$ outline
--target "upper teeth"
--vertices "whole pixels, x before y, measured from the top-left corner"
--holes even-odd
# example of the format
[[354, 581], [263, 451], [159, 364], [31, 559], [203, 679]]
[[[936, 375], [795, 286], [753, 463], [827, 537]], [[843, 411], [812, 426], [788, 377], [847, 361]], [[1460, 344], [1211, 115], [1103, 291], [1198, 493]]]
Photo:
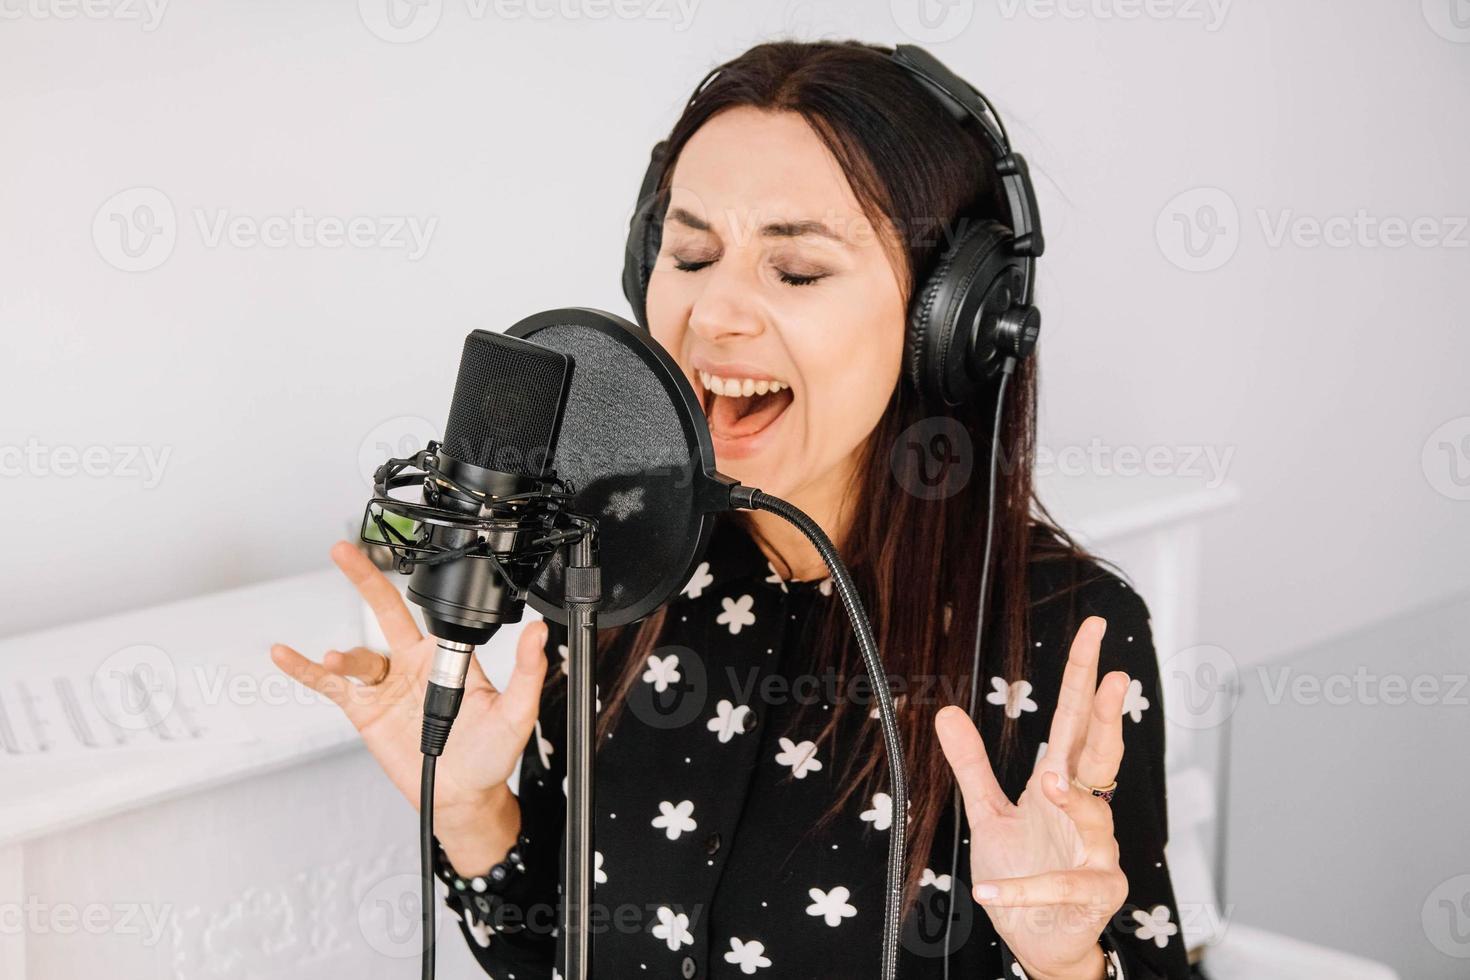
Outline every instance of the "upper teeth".
[[788, 387], [784, 382], [766, 379], [756, 380], [748, 378], [727, 378], [700, 371], [699, 375], [704, 388], [719, 395], [734, 397], [746, 397], [756, 394], [763, 394], [777, 392]]

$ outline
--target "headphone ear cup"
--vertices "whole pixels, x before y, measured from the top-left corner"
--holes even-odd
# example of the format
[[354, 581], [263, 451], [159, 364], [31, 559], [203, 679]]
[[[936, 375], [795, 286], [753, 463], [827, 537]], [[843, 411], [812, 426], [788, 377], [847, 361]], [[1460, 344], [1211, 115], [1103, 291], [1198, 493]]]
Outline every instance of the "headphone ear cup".
[[[986, 307], [994, 304], [997, 285], [1009, 281], [1008, 271], [1016, 266], [1007, 249], [1012, 236], [1008, 228], [992, 220], [973, 223], [945, 252], [911, 302], [905, 342], [906, 373], [915, 390], [929, 404], [956, 406], [967, 400], [983, 378], [976, 377], [972, 356], [985, 354], [995, 316]], [[978, 316], [982, 319], [972, 339], [970, 328]]]
[[648, 287], [661, 245], [661, 232], [662, 208], [656, 214], [652, 214], [644, 225], [644, 231], [636, 258], [637, 284], [637, 294], [636, 313], [638, 321], [645, 331], [649, 329], [646, 306], [647, 302]]
[[647, 288], [661, 243], [661, 229], [666, 203], [664, 195], [657, 193], [657, 185], [663, 171], [668, 149], [668, 141], [664, 140], [655, 145], [640, 188], [639, 197], [630, 220], [622, 279], [623, 293], [633, 311], [636, 321], [644, 330], [648, 329], [646, 306]]

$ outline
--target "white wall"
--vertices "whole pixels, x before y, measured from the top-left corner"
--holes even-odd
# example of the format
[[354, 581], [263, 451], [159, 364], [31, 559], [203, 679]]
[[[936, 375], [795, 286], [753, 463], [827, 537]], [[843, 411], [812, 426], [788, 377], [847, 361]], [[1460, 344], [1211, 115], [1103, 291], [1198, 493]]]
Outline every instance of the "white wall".
[[[3, 0], [0, 39], [0, 366], [0, 444], [11, 453], [0, 488], [8, 556], [0, 573], [0, 634], [318, 567], [366, 495], [359, 452], [443, 417], [461, 335], [556, 305], [592, 305], [627, 313], [618, 285], [625, 222], [648, 151], [707, 67], [777, 33], [900, 42], [913, 15], [902, 3], [637, 3], [645, 18], [597, 17], [594, 0], [488, 6], [475, 0], [429, 0], [430, 34], [411, 44], [381, 40], [383, 3], [224, 3], [115, 8], [118, 18], [62, 17], [71, 0]], [[1051, 249], [1044, 263], [1044, 442], [1051, 446], [1201, 446], [1231, 453], [1228, 475], [1245, 497], [1211, 532], [1201, 635], [1247, 663], [1470, 589], [1470, 503], [1435, 491], [1450, 484], [1447, 456], [1427, 475], [1420, 451], [1438, 425], [1470, 414], [1469, 232], [1458, 229], [1459, 247], [1272, 247], [1257, 215], [1447, 217], [1470, 215], [1469, 43], [1451, 41], [1450, 4], [1305, 1], [1283, 4], [1155, 0], [1161, 15], [1122, 19], [1118, 0], [1068, 0], [1061, 11], [1039, 0], [991, 3], [934, 5], [949, 39], [930, 48], [996, 98], [1037, 175]], [[255, 221], [301, 208], [311, 216], [436, 221], [422, 258], [400, 249], [208, 245], [201, 227], [225, 213]], [[94, 243], [93, 219], [115, 193], [145, 186], [164, 192], [178, 219], [173, 253], [150, 271], [120, 272]], [[1214, 271], [1187, 272], [1169, 260], [1184, 253], [1155, 224], [1177, 193], [1218, 187], [1239, 210], [1234, 257]], [[95, 448], [112, 476], [45, 476], [68, 457], [56, 447]], [[122, 465], [131, 446], [168, 455], [158, 484]], [[121, 259], [107, 206], [97, 240]], [[45, 449], [40, 463], [13, 454], [33, 442]]]

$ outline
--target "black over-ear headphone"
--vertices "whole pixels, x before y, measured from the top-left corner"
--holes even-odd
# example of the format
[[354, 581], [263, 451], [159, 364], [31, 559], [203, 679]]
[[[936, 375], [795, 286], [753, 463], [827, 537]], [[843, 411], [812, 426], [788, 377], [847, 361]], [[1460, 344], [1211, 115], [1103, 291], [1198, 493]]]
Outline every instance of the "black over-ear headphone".
[[[888, 57], [915, 77], [958, 122], [973, 121], [991, 149], [1006, 201], [1006, 221], [977, 221], [961, 228], [929, 275], [914, 292], [909, 308], [905, 347], [905, 373], [922, 397], [932, 405], [962, 405], [1000, 374], [1007, 357], [1020, 361], [1032, 353], [1040, 330], [1040, 313], [1033, 304], [1036, 259], [1043, 254], [1044, 240], [1034, 191], [1024, 157], [1011, 151], [1004, 125], [986, 97], [919, 46], [898, 44]], [[668, 140], [654, 146], [630, 223], [622, 286], [639, 325], [648, 330], [646, 303], [648, 281], [660, 247], [662, 221], [667, 202], [655, 193], [666, 163]], [[692, 100], [720, 69], [715, 69], [700, 84]]]

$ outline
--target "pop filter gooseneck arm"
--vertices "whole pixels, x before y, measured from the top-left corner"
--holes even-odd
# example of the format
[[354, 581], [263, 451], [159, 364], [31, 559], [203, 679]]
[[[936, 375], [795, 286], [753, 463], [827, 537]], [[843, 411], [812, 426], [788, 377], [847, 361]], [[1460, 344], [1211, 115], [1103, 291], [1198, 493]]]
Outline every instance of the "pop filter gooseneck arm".
[[881, 973], [882, 980], [893, 980], [896, 970], [902, 907], [908, 802], [906, 767], [890, 690], [870, 623], [849, 572], [831, 541], [814, 520], [790, 503], [751, 487], [737, 486], [731, 489], [731, 505], [741, 509], [760, 510], [778, 515], [802, 532], [816, 548], [830, 571], [854, 631], [872, 687], [876, 695], [890, 778], [893, 815], [890, 828], [882, 950]]

